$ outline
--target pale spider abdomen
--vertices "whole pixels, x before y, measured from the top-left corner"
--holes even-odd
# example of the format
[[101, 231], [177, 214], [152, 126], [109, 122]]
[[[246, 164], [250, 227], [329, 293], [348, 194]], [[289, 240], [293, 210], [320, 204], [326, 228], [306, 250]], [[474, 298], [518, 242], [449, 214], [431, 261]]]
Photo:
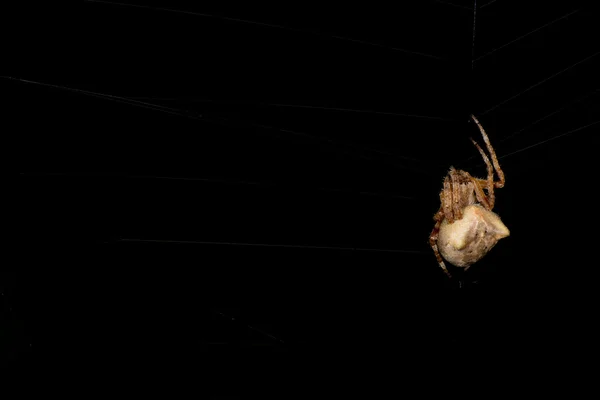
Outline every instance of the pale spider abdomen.
[[441, 222], [437, 244], [440, 252], [444, 259], [456, 266], [466, 268], [480, 260], [502, 238], [509, 236], [510, 233], [508, 229], [502, 222], [499, 216], [491, 211], [487, 210], [477, 203], [464, 208], [463, 213], [463, 218], [450, 223], [445, 219]]

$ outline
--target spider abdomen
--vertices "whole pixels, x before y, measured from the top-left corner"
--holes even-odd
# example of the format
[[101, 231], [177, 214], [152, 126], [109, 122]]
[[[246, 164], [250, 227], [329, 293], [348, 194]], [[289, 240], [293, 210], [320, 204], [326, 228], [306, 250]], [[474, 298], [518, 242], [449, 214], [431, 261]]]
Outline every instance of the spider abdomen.
[[449, 223], [445, 218], [440, 227], [437, 245], [443, 258], [452, 264], [458, 267], [466, 268], [478, 261], [502, 238], [509, 236], [510, 233], [508, 229], [502, 222], [499, 216], [491, 211], [487, 210], [479, 204], [474, 204], [464, 207], [462, 219]]

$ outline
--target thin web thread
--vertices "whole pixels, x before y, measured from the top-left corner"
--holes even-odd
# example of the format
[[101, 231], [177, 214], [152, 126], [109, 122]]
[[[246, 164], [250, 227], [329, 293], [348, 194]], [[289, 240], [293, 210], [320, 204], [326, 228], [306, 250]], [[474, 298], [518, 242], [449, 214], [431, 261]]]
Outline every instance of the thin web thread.
[[[264, 336], [268, 337], [273, 340], [280, 343], [285, 344], [285, 341], [269, 333], [255, 327], [249, 324], [245, 324], [247, 328], [248, 328], [259, 333]], [[236, 318], [230, 315], [221, 312], [216, 310], [210, 310], [214, 313], [218, 314], [222, 317], [230, 321], [234, 322], [238, 322], [240, 320], [236, 320]]]
[[493, 0], [481, 6], [480, 9], [482, 9], [496, 2], [498, 0]]
[[[562, 138], [566, 136], [580, 131], [600, 123], [600, 121], [595, 121], [590, 123], [560, 134], [556, 135], [544, 140], [542, 140], [533, 144], [503, 155], [499, 156], [498, 155], [498, 159], [503, 159], [507, 157], [511, 156], [536, 147], [549, 142]], [[480, 166], [485, 165], [483, 162], [477, 165]]]
[[468, 10], [471, 10], [471, 8], [466, 6], [456, 4], [451, 2], [439, 0], [434, 0], [434, 2], [450, 6]]
[[590, 127], [599, 123], [600, 121], [595, 121], [588, 124], [574, 129], [569, 131], [538, 142], [526, 147], [522, 148], [510, 153], [498, 157], [498, 159], [502, 159], [507, 157], [530, 149], [538, 146], [545, 143], [555, 140], [582, 130]]
[[473, 15], [473, 27], [472, 40], [472, 44], [471, 65], [473, 71], [474, 69], [474, 65], [475, 61], [474, 56], [475, 58], [475, 48], [476, 28], [476, 20], [477, 2], [478, 1], [474, 0]]
[[176, 13], [201, 17], [205, 17], [224, 20], [238, 23], [242, 23], [295, 32], [336, 39], [368, 46], [382, 48], [431, 59], [443, 61], [445, 58], [429, 54], [418, 52], [372, 42], [335, 35], [311, 30], [296, 28], [291, 28], [286, 26], [255, 21], [238, 18], [228, 17], [205, 13], [195, 12], [177, 9], [162, 7], [158, 7], [143, 5], [138, 5], [116, 2], [100, 0], [83, 0], [90, 3], [107, 4], [128, 7]]
[[283, 244], [255, 243], [235, 242], [202, 241], [184, 240], [143, 239], [126, 238], [120, 238], [118, 242], [143, 243], [158, 243], [181, 244], [219, 245], [228, 246], [251, 247], [282, 248], [310, 249], [319, 250], [354, 251], [359, 252], [379, 252], [394, 253], [417, 254], [429, 254], [429, 252], [414, 250], [388, 249], [349, 247], [305, 245]]
[[476, 62], [487, 56], [512, 44], [534, 33], [566, 18], [578, 12], [579, 9], [568, 13], [559, 18], [544, 25], [535, 29], [530, 32], [519, 37], [503, 45], [493, 49], [490, 51], [479, 57], [474, 60]]
[[[544, 116], [538, 119], [524, 127], [518, 130], [499, 140], [498, 143], [504, 142], [528, 130], [537, 124], [545, 120], [578, 103], [599, 93], [600, 93], [600, 89], [596, 89], [591, 92], [584, 95], [568, 101], [559, 108]], [[477, 154], [466, 158], [456, 165], [461, 165], [466, 163], [480, 156]]]
[[[415, 161], [413, 158], [356, 145], [348, 142], [330, 139], [325, 137], [318, 137], [305, 133], [247, 121], [240, 121], [236, 120], [236, 122], [247, 127], [251, 127], [260, 128], [265, 130], [278, 132], [280, 137], [282, 133], [304, 138], [310, 141], [327, 145], [335, 151], [355, 157], [365, 159], [371, 161], [378, 161], [396, 168], [410, 170], [424, 174], [429, 176], [430, 172], [425, 169], [413, 166], [401, 165], [395, 162], [389, 162], [382, 158], [376, 159], [357, 152], [369, 152], [404, 159], [410, 161]], [[100, 98], [175, 115], [197, 120], [201, 120], [222, 125], [235, 121], [231, 118], [225, 118], [214, 116], [209, 117], [205, 115], [159, 105], [118, 96], [106, 94], [79, 89], [7, 76], [0, 76], [0, 78], [16, 81], [29, 84], [33, 84], [72, 92], [93, 97]], [[342, 147], [353, 149], [355, 151], [344, 150]]]
[[[258, 186], [276, 188], [282, 186], [278, 183], [234, 180], [210, 178], [190, 177], [159, 176], [149, 175], [134, 175], [102, 172], [86, 173], [56, 172], [21, 172], [19, 176], [55, 176], [78, 177], [90, 178], [95, 177], [104, 177], [130, 179], [150, 179], [179, 181], [206, 182], [239, 185]], [[290, 182], [290, 187], [293, 187], [293, 190], [298, 192], [315, 191], [349, 193], [364, 196], [384, 197], [408, 200], [416, 200], [417, 198], [390, 193], [380, 192], [375, 192], [355, 191], [338, 188], [323, 188], [319, 187], [303, 190], [299, 190], [297, 184]]]
[[550, 113], [538, 119], [524, 127], [505, 137], [501, 139], [498, 143], [501, 143], [511, 139], [532, 127], [533, 126], [553, 116], [566, 109], [573, 104], [578, 103], [600, 92], [600, 90], [597, 89], [589, 93], [574, 100], [568, 101], [566, 104]]
[[[434, 120], [449, 122], [457, 122], [457, 120], [453, 118], [449, 118], [416, 114], [401, 113], [386, 111], [359, 109], [355, 109], [339, 107], [331, 107], [311, 105], [293, 104], [269, 103], [248, 103], [249, 105], [263, 107], [297, 108], [302, 109], [309, 109], [341, 112], [356, 113], [380, 115], [395, 116], [421, 119]], [[185, 101], [203, 103], [232, 104], [240, 104], [242, 103], [220, 101], [203, 98], [166, 97], [132, 96], [126, 96], [127, 98], [137, 100], [173, 101]]]
[[537, 87], [550, 80], [571, 69], [587, 61], [600, 54], [600, 51], [599, 51], [577, 62], [566, 68], [535, 84], [499, 103], [485, 111], [479, 114], [482, 116], [485, 115], [503, 105], [511, 101], [525, 93]]

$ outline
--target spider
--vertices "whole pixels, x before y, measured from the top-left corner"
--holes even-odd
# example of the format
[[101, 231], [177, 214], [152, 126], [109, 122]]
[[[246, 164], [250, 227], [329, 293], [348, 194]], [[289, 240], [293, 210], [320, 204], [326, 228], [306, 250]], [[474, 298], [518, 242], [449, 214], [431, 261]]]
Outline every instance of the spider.
[[[475, 116], [471, 115], [472, 120], [477, 124], [487, 148], [491, 156], [492, 163], [478, 143], [470, 139], [481, 155], [487, 167], [488, 174], [487, 179], [482, 179], [471, 176], [468, 172], [451, 167], [443, 183], [443, 188], [439, 195], [441, 204], [439, 209], [433, 218], [435, 223], [429, 239], [433, 251], [440, 266], [447, 276], [452, 277], [444, 263], [444, 259], [455, 266], [467, 269], [473, 264], [478, 261], [502, 238], [509, 236], [510, 232], [502, 222], [498, 215], [492, 212], [495, 202], [494, 189], [504, 187], [505, 181], [504, 173], [501, 169], [494, 150], [484, 129]], [[500, 180], [494, 182], [494, 168]]]

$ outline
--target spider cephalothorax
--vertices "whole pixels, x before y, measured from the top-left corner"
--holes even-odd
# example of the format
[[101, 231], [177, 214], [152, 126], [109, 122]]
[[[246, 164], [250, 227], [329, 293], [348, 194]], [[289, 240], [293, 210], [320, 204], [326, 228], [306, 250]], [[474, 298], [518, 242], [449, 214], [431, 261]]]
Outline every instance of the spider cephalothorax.
[[[487, 179], [482, 179], [471, 176], [468, 172], [451, 167], [449, 173], [444, 179], [443, 188], [440, 194], [440, 208], [434, 216], [435, 224], [430, 236], [430, 244], [440, 266], [448, 276], [451, 276], [444, 263], [443, 259], [458, 267], [468, 269], [471, 265], [479, 260], [496, 244], [498, 240], [509, 235], [509, 231], [496, 214], [492, 212], [495, 201], [494, 188], [503, 188], [505, 181], [504, 175], [499, 165], [496, 155], [487, 135], [476, 117], [472, 115], [472, 118], [479, 128], [487, 148], [492, 158], [491, 162], [480, 146], [471, 138], [486, 164], [488, 175]], [[500, 180], [494, 182], [494, 168]]]

